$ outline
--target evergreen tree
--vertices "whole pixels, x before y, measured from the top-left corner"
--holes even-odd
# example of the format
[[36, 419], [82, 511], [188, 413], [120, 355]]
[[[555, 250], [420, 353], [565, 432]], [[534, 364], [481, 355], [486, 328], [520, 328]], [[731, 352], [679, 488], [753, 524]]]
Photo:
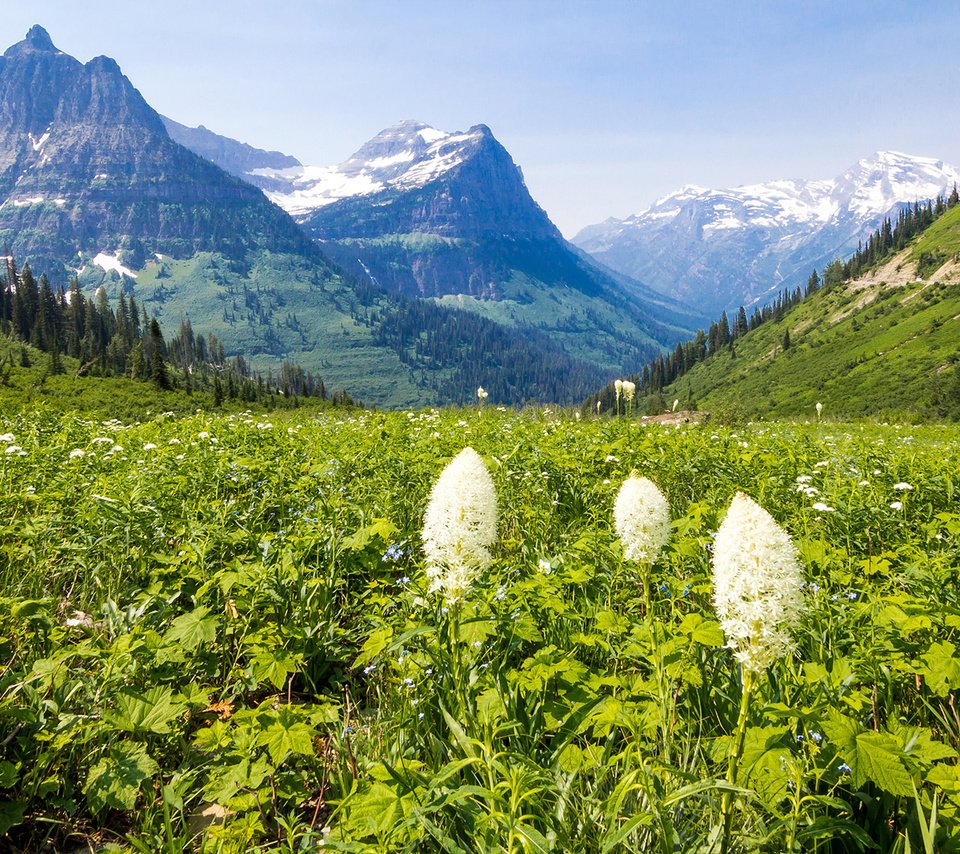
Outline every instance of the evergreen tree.
[[154, 318], [150, 321], [151, 357], [151, 377], [156, 387], [162, 390], [169, 390], [171, 385], [164, 358], [165, 347], [158, 321]]

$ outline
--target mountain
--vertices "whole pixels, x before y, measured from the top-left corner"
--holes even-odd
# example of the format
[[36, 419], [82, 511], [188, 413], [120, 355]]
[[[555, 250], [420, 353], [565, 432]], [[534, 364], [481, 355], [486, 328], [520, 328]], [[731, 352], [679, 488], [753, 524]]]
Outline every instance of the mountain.
[[651, 399], [656, 410], [678, 399], [683, 408], [697, 407], [720, 414], [767, 418], [816, 417], [815, 404], [822, 403], [824, 417], [893, 416], [960, 417], [960, 210], [960, 203], [946, 211], [902, 250], [886, 256], [879, 265], [854, 280], [827, 284], [778, 316], [773, 317], [697, 363]]
[[820, 269], [832, 259], [852, 254], [860, 241], [903, 206], [949, 193], [954, 183], [960, 181], [960, 170], [941, 161], [892, 152], [880, 152], [857, 163], [835, 179], [818, 181], [781, 180], [718, 191], [690, 185], [657, 201], [651, 208], [622, 220], [613, 219], [582, 229], [572, 242], [608, 266], [700, 308], [704, 320], [714, 320], [722, 311], [769, 300], [777, 290], [802, 286], [814, 268]]
[[404, 121], [379, 133], [342, 164], [330, 167], [257, 168], [249, 177], [301, 224], [342, 267], [391, 291], [475, 311], [500, 323], [546, 332], [570, 354], [612, 372], [621, 371], [664, 345], [672, 345], [692, 327], [692, 312], [637, 282], [607, 272], [567, 242], [530, 194], [518, 166], [485, 125], [477, 125], [464, 132], [446, 132], [415, 121]]
[[169, 136], [176, 142], [217, 165], [226, 172], [238, 177], [246, 178], [251, 171], [262, 168], [271, 169], [283, 169], [301, 167], [300, 163], [295, 157], [276, 151], [266, 151], [215, 133], [202, 126], [192, 128], [165, 117], [160, 117]]
[[[182, 257], [199, 251], [216, 251], [239, 260], [250, 247], [277, 252], [310, 252], [309, 242], [279, 209], [266, 203], [250, 185], [225, 173], [172, 141], [161, 120], [111, 59], [100, 56], [84, 64], [58, 50], [43, 27], [34, 26], [23, 41], [6, 50], [0, 62], [0, 241], [17, 257], [30, 256], [49, 271], [80, 254], [93, 255], [127, 249], [130, 263], [138, 264], [157, 251]], [[114, 245], [103, 245], [106, 236]]]
[[[37, 26], [0, 58], [0, 240], [8, 253], [60, 284], [76, 273], [88, 293], [100, 289], [112, 301], [123, 291], [160, 320], [168, 334], [188, 319], [196, 330], [217, 335], [229, 356], [241, 356], [257, 369], [277, 368], [288, 359], [320, 374], [329, 388], [343, 388], [369, 404], [400, 406], [468, 400], [482, 383], [496, 402], [575, 399], [580, 389], [604, 376], [601, 366], [574, 359], [542, 331], [520, 334], [483, 318], [391, 294], [338, 268], [283, 210], [270, 202], [260, 190], [175, 142], [163, 121], [110, 58], [100, 56], [84, 64], [57, 49], [45, 29]], [[262, 154], [214, 140], [201, 130], [189, 139], [234, 165], [245, 156], [262, 163]]]

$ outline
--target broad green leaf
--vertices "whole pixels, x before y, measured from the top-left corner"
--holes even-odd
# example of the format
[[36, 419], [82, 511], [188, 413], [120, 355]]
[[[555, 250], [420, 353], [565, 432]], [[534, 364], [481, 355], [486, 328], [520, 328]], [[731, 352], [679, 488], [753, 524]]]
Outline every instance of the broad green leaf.
[[27, 804], [21, 801], [2, 801], [0, 804], [0, 837], [4, 836], [11, 828], [16, 826], [22, 822]]
[[96, 813], [106, 808], [129, 810], [134, 808], [139, 790], [144, 782], [149, 780], [160, 771], [157, 763], [148, 755], [146, 745], [133, 742], [122, 742], [109, 748], [107, 755], [91, 768], [83, 790], [92, 811]]
[[313, 730], [288, 708], [282, 707], [277, 713], [275, 718], [258, 737], [258, 744], [266, 746], [274, 765], [280, 765], [290, 754], [301, 755], [314, 755]]
[[913, 792], [913, 782], [903, 763], [901, 750], [893, 737], [885, 733], [871, 732], [863, 732], [856, 737], [857, 747], [855, 777], [867, 778], [893, 795], [910, 796]]
[[725, 645], [726, 639], [720, 624], [713, 620], [709, 620], [698, 614], [687, 614], [680, 623], [680, 631], [689, 636], [691, 640], [704, 646], [721, 647]]
[[215, 616], [210, 616], [207, 608], [202, 606], [174, 619], [164, 638], [166, 643], [179, 646], [188, 651], [193, 651], [203, 643], [210, 643], [215, 640], [218, 620]]
[[4, 760], [0, 762], [0, 788], [12, 788], [16, 782], [18, 778], [17, 766], [11, 762]]
[[184, 714], [187, 709], [185, 704], [174, 701], [172, 689], [160, 686], [148, 689], [141, 694], [131, 689], [121, 689], [115, 701], [115, 710], [106, 712], [103, 719], [122, 730], [136, 733], [143, 732], [159, 734], [169, 734], [171, 722]]
[[364, 643], [360, 653], [354, 661], [354, 667], [361, 667], [370, 663], [389, 645], [394, 633], [393, 628], [389, 626], [385, 626], [372, 632]]
[[344, 806], [344, 822], [346, 829], [358, 832], [364, 836], [377, 835], [387, 831], [402, 819], [412, 800], [412, 795], [399, 796], [396, 790], [382, 783], [374, 782], [362, 793], [350, 797]]
[[252, 673], [258, 683], [267, 680], [278, 689], [282, 689], [287, 683], [289, 674], [298, 672], [302, 662], [301, 656], [288, 654], [281, 649], [273, 650], [262, 650], [257, 653], [252, 662]]

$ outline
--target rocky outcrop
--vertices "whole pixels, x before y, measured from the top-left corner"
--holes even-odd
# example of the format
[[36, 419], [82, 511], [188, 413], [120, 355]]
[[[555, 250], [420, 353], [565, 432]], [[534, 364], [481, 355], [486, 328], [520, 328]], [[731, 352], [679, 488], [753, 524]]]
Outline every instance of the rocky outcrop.
[[290, 219], [247, 183], [233, 177], [171, 140], [161, 119], [109, 57], [98, 57], [84, 64], [56, 49], [45, 29], [33, 27], [24, 40], [5, 51], [0, 68], [0, 241], [19, 258], [32, 258], [52, 275], [79, 252], [94, 254], [132, 246], [140, 253], [160, 252], [182, 258], [201, 250], [212, 250], [239, 259], [251, 248], [317, 253]]

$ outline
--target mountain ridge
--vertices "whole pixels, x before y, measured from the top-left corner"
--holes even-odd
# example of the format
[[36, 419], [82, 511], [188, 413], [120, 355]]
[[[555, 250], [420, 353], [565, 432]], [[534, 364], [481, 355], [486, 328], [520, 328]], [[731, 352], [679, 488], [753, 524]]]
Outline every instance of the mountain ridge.
[[729, 189], [705, 189], [691, 184], [659, 199], [647, 209], [623, 219], [609, 218], [605, 222], [584, 228], [573, 239], [574, 243], [612, 268], [641, 279], [661, 291], [694, 301], [704, 309], [703, 319], [713, 319], [722, 311], [764, 302], [781, 289], [800, 286], [813, 268], [856, 251], [857, 245], [888, 216], [894, 216], [903, 205], [945, 194], [960, 177], [960, 170], [938, 159], [881, 151], [859, 161], [834, 179], [810, 181], [793, 179], [771, 181]]

